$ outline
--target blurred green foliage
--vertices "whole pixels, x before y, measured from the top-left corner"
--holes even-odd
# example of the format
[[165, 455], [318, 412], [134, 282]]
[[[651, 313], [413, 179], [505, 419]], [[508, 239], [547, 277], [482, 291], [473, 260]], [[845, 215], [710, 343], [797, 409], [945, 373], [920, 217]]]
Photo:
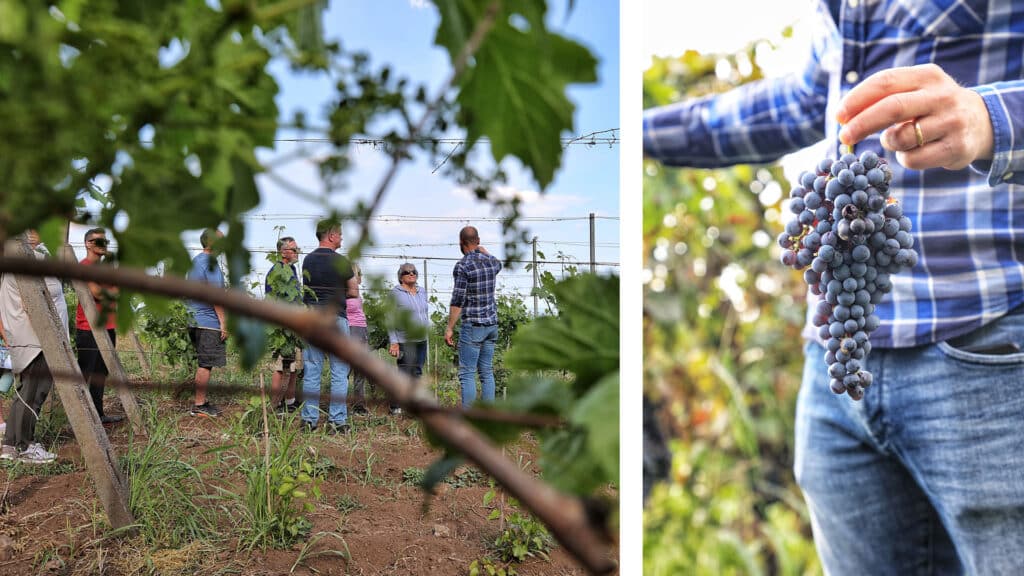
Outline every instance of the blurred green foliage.
[[[644, 391], [660, 407], [659, 422], [669, 435], [673, 460], [669, 479], [655, 487], [646, 505], [644, 523], [644, 565], [646, 574], [820, 574], [804, 504], [792, 472], [795, 405], [802, 365], [803, 284], [797, 274], [779, 264], [774, 238], [781, 230], [779, 206], [789, 189], [780, 167], [738, 166], [728, 170], [671, 169], [646, 159], [644, 165]], [[644, 76], [644, 106], [651, 107], [722, 91], [761, 78], [753, 46], [729, 57], [688, 52], [679, 58], [656, 59]]]

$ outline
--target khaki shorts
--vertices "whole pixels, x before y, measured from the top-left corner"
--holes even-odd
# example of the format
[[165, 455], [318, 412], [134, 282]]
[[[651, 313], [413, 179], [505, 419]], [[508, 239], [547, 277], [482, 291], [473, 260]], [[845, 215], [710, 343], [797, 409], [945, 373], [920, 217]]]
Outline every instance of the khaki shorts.
[[273, 369], [276, 371], [292, 373], [297, 372], [303, 369], [302, 349], [296, 349], [295, 359], [278, 356], [275, 360]]

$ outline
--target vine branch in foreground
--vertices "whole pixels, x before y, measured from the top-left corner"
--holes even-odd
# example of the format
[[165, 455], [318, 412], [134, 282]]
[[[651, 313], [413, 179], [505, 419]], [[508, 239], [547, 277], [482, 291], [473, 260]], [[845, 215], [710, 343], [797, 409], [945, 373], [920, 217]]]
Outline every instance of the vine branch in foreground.
[[10, 257], [0, 257], [0, 272], [76, 279], [175, 298], [189, 298], [224, 307], [228, 311], [275, 324], [290, 330], [311, 344], [343, 360], [373, 380], [407, 411], [419, 418], [432, 433], [484, 470], [545, 524], [565, 548], [590, 572], [603, 575], [616, 569], [616, 564], [609, 554], [609, 537], [604, 526], [592, 523], [582, 500], [564, 494], [521, 470], [491, 442], [462, 418], [451, 413], [431, 409], [438, 405], [425, 389], [416, 386], [415, 381], [378, 357], [359, 342], [343, 335], [336, 330], [334, 314], [271, 301], [260, 301], [239, 290], [211, 290], [209, 285], [170, 276], [150, 276], [142, 270]]

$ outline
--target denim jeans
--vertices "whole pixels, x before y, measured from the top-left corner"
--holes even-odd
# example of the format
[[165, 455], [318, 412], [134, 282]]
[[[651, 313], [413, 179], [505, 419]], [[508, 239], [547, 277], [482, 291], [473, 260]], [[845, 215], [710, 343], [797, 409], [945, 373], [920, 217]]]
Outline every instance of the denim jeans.
[[495, 383], [492, 364], [495, 344], [498, 336], [498, 325], [482, 326], [476, 326], [464, 321], [461, 327], [458, 346], [459, 362], [459, 378], [461, 385], [462, 406], [467, 407], [473, 404], [476, 399], [476, 376], [479, 371], [482, 390], [482, 401], [493, 401], [495, 394]]
[[[409, 342], [399, 343], [399, 354], [397, 362], [398, 369], [412, 378], [418, 380], [422, 375], [425, 362], [427, 355], [427, 341], [418, 341], [414, 342]], [[391, 408], [399, 407], [392, 401]]]
[[[307, 343], [303, 351], [304, 369], [304, 375], [302, 388], [304, 401], [302, 406], [301, 419], [315, 426], [318, 422], [319, 416], [319, 404], [321, 381], [325, 352]], [[328, 418], [331, 423], [342, 424], [346, 423], [347, 417], [347, 407], [346, 402], [348, 385], [349, 365], [333, 355], [329, 355], [330, 387], [330, 400]], [[338, 331], [347, 336], [349, 332], [348, 322], [346, 318], [338, 317], [337, 322]]]
[[980, 352], [976, 349], [1009, 342], [1024, 348], [1024, 311], [1016, 310], [986, 327], [951, 341], [909, 349], [873, 350], [865, 367], [874, 374], [874, 383], [859, 403], [830, 392], [821, 345], [809, 343], [797, 409], [795, 474], [808, 503], [816, 545], [826, 572], [835, 575], [975, 574], [982, 575], [1024, 574], [1024, 352]]

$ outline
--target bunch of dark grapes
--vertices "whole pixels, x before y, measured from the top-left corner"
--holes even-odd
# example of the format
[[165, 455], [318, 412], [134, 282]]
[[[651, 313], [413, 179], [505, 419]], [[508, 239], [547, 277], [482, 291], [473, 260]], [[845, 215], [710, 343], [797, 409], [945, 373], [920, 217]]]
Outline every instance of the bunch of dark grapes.
[[803, 172], [798, 186], [792, 190], [790, 207], [796, 218], [788, 222], [777, 241], [784, 250], [781, 259], [783, 264], [804, 271], [804, 279], [812, 293], [819, 296], [812, 319], [826, 345], [825, 357], [832, 391], [859, 400], [873, 380], [872, 374], [864, 368], [871, 346], [868, 335], [880, 325], [874, 307], [892, 288], [890, 276], [915, 265], [918, 257], [911, 234], [911, 222], [903, 213], [899, 202], [888, 195], [892, 173], [885, 159], [868, 150], [859, 157], [848, 153], [835, 160], [823, 159], [813, 172]]

